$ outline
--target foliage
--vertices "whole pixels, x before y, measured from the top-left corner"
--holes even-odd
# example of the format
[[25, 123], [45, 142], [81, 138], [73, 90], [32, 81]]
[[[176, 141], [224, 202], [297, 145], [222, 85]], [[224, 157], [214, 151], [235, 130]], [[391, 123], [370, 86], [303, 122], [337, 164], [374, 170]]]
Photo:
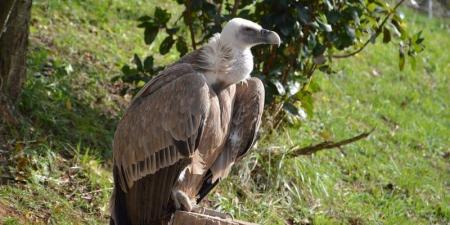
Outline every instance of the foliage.
[[[143, 28], [145, 43], [150, 46], [158, 35], [165, 35], [164, 39], [159, 46], [159, 53], [166, 56], [174, 47], [181, 57], [190, 49], [194, 49], [203, 44], [215, 33], [220, 32], [223, 23], [236, 16], [249, 19], [260, 24], [265, 28], [278, 32], [283, 42], [280, 48], [259, 47], [253, 50], [255, 58], [255, 67], [252, 75], [262, 79], [266, 88], [267, 122], [271, 122], [271, 127], [276, 128], [285, 117], [292, 123], [313, 115], [313, 101], [312, 94], [321, 89], [312, 79], [314, 72], [318, 69], [323, 72], [330, 74], [334, 72], [332, 66], [336, 58], [343, 58], [353, 56], [358, 53], [370, 43], [375, 43], [380, 35], [383, 44], [394, 42], [399, 45], [399, 69], [403, 71], [407, 56], [411, 61], [411, 66], [415, 66], [415, 55], [423, 49], [421, 32], [413, 33], [408, 30], [402, 14], [396, 10], [403, 0], [393, 6], [382, 0], [305, 1], [267, 0], [254, 2], [249, 0], [239, 1], [229, 1], [217, 0], [212, 2], [199, 0], [185, 1], [176, 1], [185, 7], [180, 18], [171, 21], [172, 13], [166, 9], [156, 7], [153, 15], [139, 18], [139, 27]], [[121, 79], [125, 82], [135, 84], [139, 88], [163, 67], [155, 66], [153, 56], [147, 56], [143, 62], [136, 54], [134, 60], [134, 69], [127, 65], [123, 66]]]
[[[423, 59], [417, 60], [416, 71], [407, 66], [399, 73], [397, 64], [392, 62], [398, 55], [398, 50], [389, 45], [368, 45], [367, 50], [354, 57], [334, 62], [333, 69], [337, 71], [332, 77], [317, 72], [313, 82], [322, 89], [314, 94], [315, 116], [305, 121], [302, 127], [280, 129], [277, 133], [258, 142], [258, 146], [208, 197], [207, 206], [231, 214], [237, 219], [266, 224], [447, 224], [450, 219], [449, 173], [445, 172], [449, 167], [448, 138], [450, 134], [448, 93], [450, 56], [442, 46], [450, 46], [448, 19], [435, 18], [431, 20], [405, 8], [401, 8], [412, 32], [422, 29], [428, 47], [421, 55]], [[28, 62], [28, 77], [19, 109], [30, 125], [14, 138], [8, 139], [13, 148], [20, 151], [32, 163], [26, 168], [31, 175], [17, 183], [0, 187], [0, 224], [106, 224], [108, 220], [108, 202], [112, 185], [110, 146], [115, 126], [127, 104], [123, 98], [117, 95], [119, 86], [110, 84], [109, 79], [121, 72], [121, 67], [135, 52], [139, 55], [154, 53], [155, 63], [167, 63], [180, 57], [174, 46], [165, 56], [157, 55], [159, 44], [165, 37], [161, 31], [151, 46], [135, 44], [143, 40], [136, 22], [139, 16], [152, 13], [155, 6], [177, 8], [177, 2], [149, 0], [121, 0], [107, 1], [85, 0], [34, 0]], [[305, 146], [327, 140], [335, 141], [350, 137], [373, 127], [377, 128], [370, 138], [339, 149], [321, 152], [312, 156], [274, 161], [273, 153], [285, 153], [294, 145]], [[171, 10], [172, 20], [176, 19], [179, 11]], [[7, 150], [9, 146], [0, 146], [0, 150]]]

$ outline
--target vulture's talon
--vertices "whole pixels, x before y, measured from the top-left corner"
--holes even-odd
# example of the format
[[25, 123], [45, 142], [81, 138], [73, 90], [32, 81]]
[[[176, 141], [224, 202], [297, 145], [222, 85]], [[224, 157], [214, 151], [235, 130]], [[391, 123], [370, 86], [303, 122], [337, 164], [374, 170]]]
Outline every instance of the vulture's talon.
[[190, 212], [194, 208], [195, 204], [191, 201], [187, 195], [187, 194], [182, 191], [178, 190], [173, 190], [172, 193], [173, 201], [174, 199], [176, 209], [179, 209], [184, 210]]

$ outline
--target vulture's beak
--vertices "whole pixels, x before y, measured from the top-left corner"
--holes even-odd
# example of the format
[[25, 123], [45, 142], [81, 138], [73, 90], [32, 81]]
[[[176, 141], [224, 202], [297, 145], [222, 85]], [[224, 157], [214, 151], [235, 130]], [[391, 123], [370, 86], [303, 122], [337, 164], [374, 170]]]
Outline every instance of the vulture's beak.
[[279, 46], [280, 46], [281, 42], [281, 40], [279, 36], [276, 32], [264, 29], [261, 29], [260, 33], [261, 37], [261, 38], [265, 44], [273, 44]]

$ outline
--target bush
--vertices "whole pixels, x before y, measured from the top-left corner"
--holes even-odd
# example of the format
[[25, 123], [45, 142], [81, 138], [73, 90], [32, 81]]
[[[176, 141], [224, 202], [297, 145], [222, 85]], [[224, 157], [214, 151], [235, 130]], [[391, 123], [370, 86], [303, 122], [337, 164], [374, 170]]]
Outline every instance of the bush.
[[[313, 114], [313, 101], [312, 94], [321, 89], [313, 79], [316, 69], [328, 74], [334, 73], [332, 65], [334, 60], [354, 56], [370, 44], [375, 44], [379, 38], [382, 44], [393, 42], [399, 46], [399, 70], [403, 69], [407, 58], [415, 65], [415, 55], [423, 49], [421, 32], [412, 35], [408, 30], [402, 15], [397, 9], [405, 1], [403, 0], [393, 5], [381, 0], [335, 0], [309, 1], [265, 0], [261, 1], [241, 0], [230, 1], [216, 0], [212, 1], [190, 0], [186, 1], [176, 0], [177, 4], [185, 5], [182, 16], [173, 23], [169, 22], [173, 14], [166, 9], [156, 8], [153, 16], [144, 16], [139, 19], [139, 27], [143, 28], [145, 43], [149, 45], [154, 41], [157, 35], [165, 34], [166, 36], [159, 46], [159, 53], [164, 56], [174, 47], [181, 56], [203, 44], [214, 34], [221, 31], [222, 24], [234, 17], [241, 17], [257, 22], [265, 28], [277, 31], [283, 42], [279, 48], [258, 47], [253, 50], [255, 65], [252, 76], [260, 77], [266, 87], [266, 109], [265, 122], [271, 128], [276, 128], [284, 121], [296, 123]], [[125, 65], [122, 70], [124, 75], [117, 77], [132, 85], [128, 91], [135, 93], [137, 89], [164, 67], [154, 65], [153, 56], [147, 56], [143, 61], [135, 54], [133, 66]]]

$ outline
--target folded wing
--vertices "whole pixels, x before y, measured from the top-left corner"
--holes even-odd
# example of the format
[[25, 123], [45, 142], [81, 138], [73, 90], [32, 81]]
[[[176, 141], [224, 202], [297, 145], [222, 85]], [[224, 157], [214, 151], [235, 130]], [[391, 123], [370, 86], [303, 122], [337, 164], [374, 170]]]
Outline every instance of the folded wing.
[[255, 142], [260, 125], [264, 104], [264, 88], [262, 82], [257, 78], [251, 78], [242, 83], [236, 85], [236, 92], [232, 118], [230, 123], [229, 133], [223, 150], [210, 169], [212, 173], [212, 182], [214, 182], [220, 178], [226, 177], [229, 173], [233, 164], [239, 160], [245, 155]]
[[147, 84], [138, 94], [118, 125], [114, 139], [113, 149], [115, 167], [119, 168], [119, 179], [121, 188], [125, 192], [131, 188], [136, 181], [143, 177], [154, 173], [163, 168], [173, 165], [181, 159], [190, 157], [195, 152], [202, 134], [205, 118], [209, 109], [209, 92], [207, 84], [202, 76], [196, 73], [189, 64], [181, 63], [169, 67]]

